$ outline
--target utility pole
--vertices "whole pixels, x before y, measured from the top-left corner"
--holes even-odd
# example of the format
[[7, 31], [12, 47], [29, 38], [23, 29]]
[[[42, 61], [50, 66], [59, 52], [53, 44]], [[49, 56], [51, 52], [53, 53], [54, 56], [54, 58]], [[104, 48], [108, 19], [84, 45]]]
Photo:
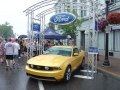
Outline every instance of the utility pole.
[[[108, 57], [109, 53], [109, 44], [108, 46], [109, 42], [109, 34], [110, 33], [106, 32], [106, 36], [105, 41], [106, 39], [105, 43], [106, 41], [105, 46], [105, 59], [103, 63], [104, 66], [110, 66], [109, 59], [109, 55]], [[105, 0], [106, 8], [106, 18], [107, 20], [107, 16], [109, 12], [108, 10], [109, 6], [108, 8], [109, 2], [109, 0]], [[106, 26], [107, 28], [108, 24], [108, 22]]]

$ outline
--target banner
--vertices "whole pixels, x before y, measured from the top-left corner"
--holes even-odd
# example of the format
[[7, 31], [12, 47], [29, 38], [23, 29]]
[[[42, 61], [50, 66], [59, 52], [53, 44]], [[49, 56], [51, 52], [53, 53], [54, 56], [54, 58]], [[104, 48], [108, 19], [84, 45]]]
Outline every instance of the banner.
[[38, 32], [40, 32], [40, 24], [36, 23], [33, 23], [33, 31]]

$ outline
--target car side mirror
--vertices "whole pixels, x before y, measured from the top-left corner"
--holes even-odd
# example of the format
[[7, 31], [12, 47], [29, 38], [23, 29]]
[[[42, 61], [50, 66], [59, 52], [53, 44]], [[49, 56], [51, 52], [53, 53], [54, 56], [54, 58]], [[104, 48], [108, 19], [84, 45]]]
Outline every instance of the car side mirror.
[[78, 56], [80, 54], [78, 53], [74, 53], [74, 56]]

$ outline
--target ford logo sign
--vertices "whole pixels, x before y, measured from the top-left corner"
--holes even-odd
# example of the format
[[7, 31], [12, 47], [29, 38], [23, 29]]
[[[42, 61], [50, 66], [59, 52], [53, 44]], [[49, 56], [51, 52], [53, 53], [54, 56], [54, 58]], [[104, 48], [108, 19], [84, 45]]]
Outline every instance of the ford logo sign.
[[60, 14], [53, 15], [50, 19], [50, 21], [54, 24], [64, 25], [68, 24], [72, 22], [76, 19], [76, 16], [70, 13], [58, 13]]

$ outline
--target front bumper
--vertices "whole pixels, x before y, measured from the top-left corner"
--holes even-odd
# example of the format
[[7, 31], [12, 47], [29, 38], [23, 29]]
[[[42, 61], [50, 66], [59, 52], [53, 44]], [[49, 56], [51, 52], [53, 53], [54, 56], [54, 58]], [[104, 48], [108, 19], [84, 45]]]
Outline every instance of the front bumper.
[[33, 78], [41, 80], [54, 81], [60, 81], [64, 76], [64, 70], [48, 71], [38, 70], [33, 69], [26, 65], [25, 72], [26, 70], [27, 75]]

